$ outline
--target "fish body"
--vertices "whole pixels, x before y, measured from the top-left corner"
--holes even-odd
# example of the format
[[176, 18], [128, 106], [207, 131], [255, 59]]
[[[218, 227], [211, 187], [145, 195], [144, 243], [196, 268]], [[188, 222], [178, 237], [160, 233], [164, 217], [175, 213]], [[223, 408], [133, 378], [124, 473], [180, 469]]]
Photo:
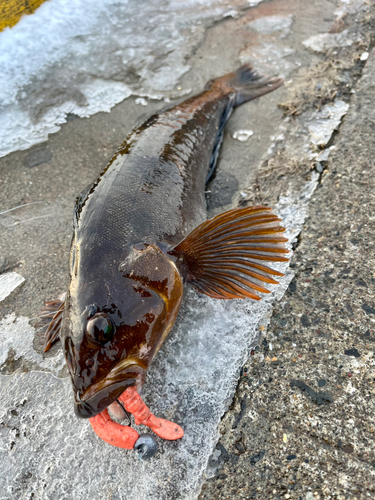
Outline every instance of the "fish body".
[[70, 258], [70, 282], [66, 298], [59, 311], [59, 328], [52, 323], [47, 332], [47, 350], [59, 333], [63, 346], [75, 396], [75, 410], [78, 416], [91, 417], [103, 411], [130, 386], [143, 384], [149, 366], [174, 324], [182, 301], [184, 284], [190, 282], [201, 292], [216, 298], [259, 298], [253, 290], [267, 292], [262, 286], [263, 282], [276, 283], [271, 276], [281, 274], [263, 265], [263, 260], [286, 260], [282, 228], [278, 225], [279, 219], [263, 207], [233, 210], [206, 222], [205, 182], [214, 170], [225, 124], [234, 106], [269, 92], [281, 85], [282, 81], [259, 77], [248, 64], [236, 72], [212, 81], [201, 94], [154, 115], [141, 125], [135, 128], [89, 190], [78, 198], [75, 214], [74, 229]]

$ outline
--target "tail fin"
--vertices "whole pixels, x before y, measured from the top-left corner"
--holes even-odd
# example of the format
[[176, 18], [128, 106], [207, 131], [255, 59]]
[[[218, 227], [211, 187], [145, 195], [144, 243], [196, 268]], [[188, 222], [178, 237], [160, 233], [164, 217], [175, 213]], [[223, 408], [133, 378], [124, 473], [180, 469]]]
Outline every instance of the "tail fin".
[[238, 106], [245, 102], [256, 98], [271, 92], [284, 84], [282, 78], [275, 78], [261, 75], [255, 71], [251, 64], [245, 64], [236, 71], [214, 80], [210, 84], [211, 88], [217, 86], [224, 87], [226, 91], [236, 91], [234, 106]]
[[282, 78], [275, 78], [259, 75], [250, 64], [245, 64], [236, 71], [210, 81], [205, 88], [208, 90], [218, 90], [220, 94], [228, 95], [229, 93], [230, 98], [219, 125], [216, 141], [214, 146], [208, 173], [206, 179], [206, 184], [214, 173], [223, 137], [224, 129], [234, 107], [273, 91], [284, 84]]

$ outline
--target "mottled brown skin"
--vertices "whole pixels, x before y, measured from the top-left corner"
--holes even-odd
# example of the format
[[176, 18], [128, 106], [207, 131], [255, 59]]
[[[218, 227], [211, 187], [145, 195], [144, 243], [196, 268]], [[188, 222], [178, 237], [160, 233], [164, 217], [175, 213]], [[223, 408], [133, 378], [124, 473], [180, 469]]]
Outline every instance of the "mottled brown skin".
[[207, 217], [204, 191], [207, 172], [223, 115], [227, 113], [236, 91], [218, 78], [201, 94], [150, 118], [132, 132], [89, 191], [81, 197], [77, 204], [70, 262], [70, 279], [60, 337], [62, 341], [75, 393], [75, 411], [79, 417], [93, 417], [108, 406], [130, 385], [143, 383], [148, 367], [175, 322], [183, 294], [183, 272], [171, 250], [179, 242]]

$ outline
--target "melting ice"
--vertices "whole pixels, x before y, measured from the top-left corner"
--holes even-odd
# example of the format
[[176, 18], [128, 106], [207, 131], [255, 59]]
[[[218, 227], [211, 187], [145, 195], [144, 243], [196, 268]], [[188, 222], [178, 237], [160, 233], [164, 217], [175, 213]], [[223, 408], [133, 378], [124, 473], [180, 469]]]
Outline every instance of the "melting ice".
[[100, 111], [109, 111], [113, 106], [132, 94], [168, 97], [181, 76], [190, 69], [185, 60], [204, 36], [203, 26], [225, 15], [230, 7], [242, 8], [257, 4], [260, 0], [247, 1], [243, 0], [167, 0], [155, 2], [143, 0], [90, 0], [50, 0], [41, 5], [33, 15], [25, 16], [12, 28], [5, 29], [0, 36], [0, 157], [18, 149], [25, 149], [48, 138], [48, 133], [57, 132], [69, 112], [84, 118]]

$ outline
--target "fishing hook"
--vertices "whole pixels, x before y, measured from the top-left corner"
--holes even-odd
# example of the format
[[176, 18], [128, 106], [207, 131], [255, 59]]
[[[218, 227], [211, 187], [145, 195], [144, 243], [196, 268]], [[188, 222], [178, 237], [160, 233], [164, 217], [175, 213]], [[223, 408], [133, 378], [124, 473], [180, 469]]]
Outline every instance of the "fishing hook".
[[117, 404], [118, 403], [125, 413], [127, 417], [129, 423], [128, 424], [129, 427], [131, 427], [131, 421], [129, 413], [127, 411], [121, 402], [117, 399], [116, 400]]

